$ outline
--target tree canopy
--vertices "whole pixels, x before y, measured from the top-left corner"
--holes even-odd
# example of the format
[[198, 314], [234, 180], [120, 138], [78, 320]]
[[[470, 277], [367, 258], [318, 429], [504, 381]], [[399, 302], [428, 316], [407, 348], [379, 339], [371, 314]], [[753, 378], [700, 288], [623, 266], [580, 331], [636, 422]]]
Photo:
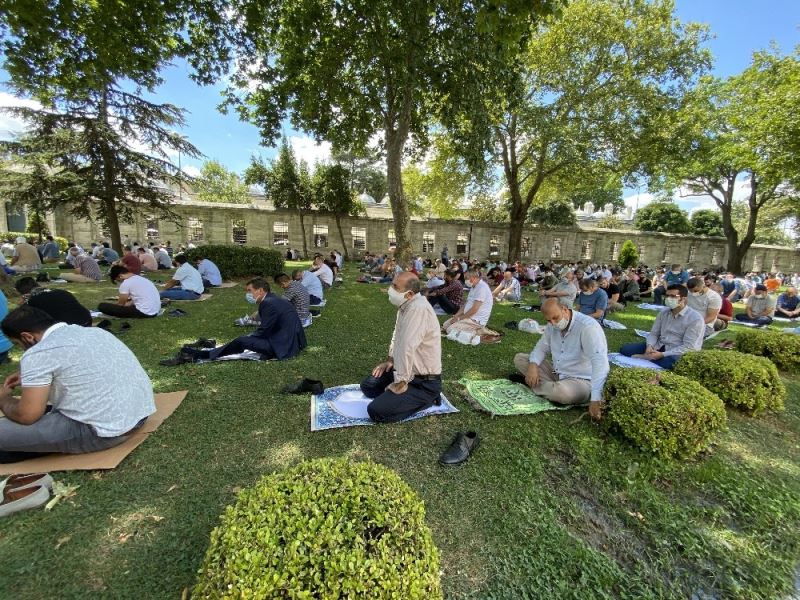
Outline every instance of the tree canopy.
[[202, 165], [200, 175], [193, 180], [192, 187], [200, 200], [208, 202], [218, 202], [242, 204], [250, 204], [249, 188], [236, 173], [229, 170], [217, 160], [208, 160]]
[[722, 218], [718, 210], [708, 209], [700, 209], [692, 213], [690, 220], [692, 233], [704, 236], [723, 236]]
[[683, 210], [674, 203], [670, 201], [655, 201], [639, 209], [634, 216], [634, 227], [640, 230], [647, 231], [668, 233], [685, 234], [690, 233], [691, 227], [686, 211]]

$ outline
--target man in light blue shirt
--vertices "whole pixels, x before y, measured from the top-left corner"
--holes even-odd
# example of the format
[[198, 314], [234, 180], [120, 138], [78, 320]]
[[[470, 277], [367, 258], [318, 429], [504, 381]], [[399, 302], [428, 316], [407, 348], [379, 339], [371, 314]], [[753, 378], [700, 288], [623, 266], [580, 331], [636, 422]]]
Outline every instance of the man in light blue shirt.
[[204, 287], [201, 275], [192, 265], [188, 263], [186, 256], [182, 254], [178, 254], [175, 258], [178, 268], [169, 281], [165, 285], [165, 289], [160, 294], [161, 298], [173, 300], [196, 300], [201, 296], [204, 291]]
[[682, 268], [680, 264], [673, 264], [670, 271], [666, 271], [664, 278], [664, 284], [657, 287], [654, 291], [655, 304], [664, 304], [664, 297], [669, 286], [679, 284], [685, 286], [689, 278], [688, 272]]
[[542, 303], [542, 312], [549, 325], [530, 354], [520, 353], [515, 356], [514, 364], [534, 393], [554, 403], [568, 405], [582, 405], [588, 403], [590, 416], [594, 420], [601, 419], [602, 390], [609, 371], [607, 342], [601, 325], [593, 318], [568, 308], [554, 297]]
[[599, 288], [596, 281], [591, 279], [582, 279], [579, 284], [581, 292], [577, 300], [577, 303], [580, 313], [587, 315], [602, 323], [608, 304], [608, 296], [603, 290]]
[[314, 273], [307, 271], [295, 270], [292, 274], [292, 279], [301, 281], [302, 285], [308, 290], [310, 297], [310, 305], [313, 306], [321, 304], [324, 298], [323, 293], [323, 289], [321, 281]]
[[201, 259], [196, 259], [195, 263], [197, 271], [200, 273], [205, 287], [219, 287], [222, 283], [222, 277], [219, 268], [212, 261], [204, 257]]

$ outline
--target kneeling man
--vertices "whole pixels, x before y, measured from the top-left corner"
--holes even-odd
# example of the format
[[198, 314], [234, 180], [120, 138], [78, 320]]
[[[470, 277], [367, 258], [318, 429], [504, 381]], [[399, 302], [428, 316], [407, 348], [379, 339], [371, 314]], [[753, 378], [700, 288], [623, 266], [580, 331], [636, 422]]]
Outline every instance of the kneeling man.
[[602, 327], [596, 319], [568, 308], [556, 298], [549, 298], [542, 305], [542, 313], [549, 324], [530, 355], [521, 352], [514, 357], [514, 364], [534, 393], [554, 403], [568, 405], [589, 405], [589, 414], [593, 420], [601, 419], [602, 390], [609, 371], [607, 343]]
[[[5, 317], [0, 325], [4, 334], [25, 350], [20, 361], [20, 371], [7, 377], [0, 393], [0, 409], [7, 418], [0, 420], [0, 462], [14, 462], [46, 453], [86, 453], [107, 449], [123, 442], [144, 423], [147, 417], [155, 412], [154, 396], [150, 380], [133, 353], [113, 335], [101, 329], [55, 322], [50, 315], [32, 306], [22, 306]], [[21, 398], [12, 397], [13, 390], [21, 385]]]
[[441, 340], [439, 324], [431, 305], [420, 293], [420, 281], [412, 272], [402, 272], [395, 277], [388, 291], [390, 302], [399, 309], [387, 359], [376, 367], [370, 376], [361, 383], [361, 391], [372, 400], [368, 407], [369, 416], [376, 422], [397, 422], [440, 402], [441, 386]]

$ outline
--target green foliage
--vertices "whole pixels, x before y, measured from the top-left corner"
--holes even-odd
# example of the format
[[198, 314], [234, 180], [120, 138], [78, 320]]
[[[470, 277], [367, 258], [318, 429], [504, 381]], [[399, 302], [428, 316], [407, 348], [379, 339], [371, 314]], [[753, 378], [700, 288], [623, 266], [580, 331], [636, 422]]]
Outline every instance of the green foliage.
[[605, 215], [597, 221], [597, 228], [614, 229], [621, 229], [624, 224], [621, 218], [616, 214], [609, 215]]
[[191, 260], [198, 258], [207, 258], [216, 264], [224, 278], [258, 276], [264, 276], [273, 277], [284, 270], [284, 256], [279, 250], [249, 246], [233, 245], [205, 245], [186, 250], [187, 257]]
[[27, 226], [27, 230], [36, 233], [38, 237], [47, 236], [50, 232], [45, 217], [42, 213], [34, 209], [29, 211]]
[[723, 403], [720, 398], [696, 382], [668, 371], [655, 371], [648, 369], [629, 369], [613, 368], [606, 382], [604, 394], [608, 404], [608, 423], [640, 449], [665, 457], [688, 457], [706, 449], [717, 432], [725, 427], [727, 419]]
[[796, 372], [800, 370], [800, 336], [786, 334], [771, 330], [750, 329], [737, 332], [735, 344], [738, 351], [768, 358], [782, 371]]
[[[4, 232], [0, 233], [0, 241], [2, 242], [15, 243], [16, 238], [20, 236], [26, 237], [30, 243], [34, 243], [38, 237], [38, 232], [29, 231], [27, 232]], [[69, 241], [66, 238], [58, 236], [53, 236], [54, 240], [59, 246], [60, 252], [65, 252], [68, 246]]]
[[769, 359], [731, 351], [715, 350], [704, 350], [684, 354], [674, 367], [673, 372], [698, 382], [715, 394], [726, 404], [740, 408], [755, 416], [766, 410], [782, 412], [787, 393], [776, 367]]
[[705, 236], [723, 236], [723, 227], [721, 214], [718, 210], [708, 209], [701, 209], [692, 213], [690, 221], [693, 234]]
[[635, 244], [630, 240], [626, 240], [620, 248], [617, 261], [620, 268], [625, 269], [638, 265], [640, 259], [638, 250]]
[[438, 552], [424, 518], [424, 507], [417, 494], [390, 469], [373, 463], [356, 463], [343, 459], [319, 459], [305, 462], [294, 468], [264, 477], [254, 487], [241, 491], [235, 505], [227, 507], [219, 526], [212, 531], [211, 543], [202, 565], [192, 598], [344, 598], [424, 600], [441, 599]]
[[480, 193], [472, 198], [471, 204], [466, 213], [469, 220], [478, 222], [501, 223], [509, 221], [509, 217], [506, 202], [498, 202], [497, 198], [487, 193]]
[[541, 226], [546, 227], [572, 227], [577, 223], [575, 211], [571, 202], [564, 198], [549, 198], [543, 202], [534, 204], [530, 209], [528, 213], [528, 220]]
[[349, 173], [349, 184], [351, 191], [357, 194], [366, 193], [379, 202], [386, 196], [388, 190], [385, 169], [381, 168], [379, 153], [368, 149], [360, 151], [344, 151], [333, 147], [331, 155], [331, 160], [347, 169]]
[[340, 164], [318, 164], [311, 183], [312, 194], [319, 208], [333, 214], [335, 218], [345, 259], [348, 259], [348, 249], [341, 226], [341, 217], [356, 216], [364, 212], [364, 206], [355, 198], [355, 192], [349, 185], [350, 172]]
[[[784, 219], [793, 219], [798, 212], [797, 205], [798, 200], [767, 204], [760, 210], [754, 233], [754, 243], [794, 247], [793, 238], [785, 232], [783, 226]], [[750, 216], [750, 209], [746, 202], [734, 201], [731, 210], [731, 215], [733, 226], [740, 236], [745, 236], [748, 228]]]
[[687, 213], [671, 201], [656, 201], [649, 204], [638, 210], [634, 217], [634, 226], [637, 230], [670, 233], [685, 234], [691, 232], [691, 226], [687, 216]]
[[217, 202], [241, 204], [250, 204], [248, 187], [235, 172], [230, 171], [216, 159], [205, 162], [202, 166], [200, 176], [192, 180], [192, 187], [201, 201], [209, 202]]

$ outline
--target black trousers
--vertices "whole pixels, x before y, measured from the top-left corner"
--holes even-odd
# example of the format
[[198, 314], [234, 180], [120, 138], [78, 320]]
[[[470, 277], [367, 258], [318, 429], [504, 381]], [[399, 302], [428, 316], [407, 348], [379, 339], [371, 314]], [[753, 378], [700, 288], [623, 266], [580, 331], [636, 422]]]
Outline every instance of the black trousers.
[[98, 311], [110, 316], [121, 318], [151, 318], [158, 315], [148, 315], [141, 312], [133, 305], [127, 306], [122, 306], [115, 303], [100, 303], [98, 307]]
[[268, 339], [248, 335], [241, 336], [222, 346], [212, 349], [205, 349], [185, 348], [183, 349], [200, 358], [205, 358], [213, 360], [223, 356], [241, 353], [248, 350], [260, 353], [267, 359], [276, 358], [275, 353]]
[[444, 295], [438, 296], [429, 296], [428, 299], [429, 303], [433, 306], [439, 305], [446, 313], [453, 315], [458, 311], [459, 307], [454, 304]]
[[394, 370], [389, 370], [377, 379], [371, 375], [361, 382], [360, 387], [366, 397], [372, 399], [367, 408], [368, 414], [373, 421], [381, 423], [390, 423], [400, 421], [422, 410], [429, 408], [440, 401], [441, 387], [441, 380], [427, 380], [415, 379], [410, 382], [405, 393], [399, 394], [386, 390], [387, 386], [394, 381]]

